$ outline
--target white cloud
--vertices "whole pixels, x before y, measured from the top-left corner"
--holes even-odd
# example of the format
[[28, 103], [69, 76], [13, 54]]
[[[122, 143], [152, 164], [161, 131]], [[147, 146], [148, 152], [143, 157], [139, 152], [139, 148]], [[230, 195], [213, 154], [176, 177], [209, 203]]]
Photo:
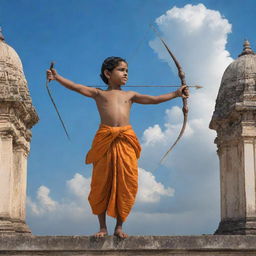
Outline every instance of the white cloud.
[[172, 123], [170, 122], [176, 123], [180, 122], [182, 116], [183, 116], [181, 108], [177, 106], [172, 107], [171, 109], [167, 109], [165, 113], [166, 113], [166, 122], [168, 123]]
[[86, 197], [84, 196], [89, 194], [91, 179], [92, 178], [87, 178], [78, 173], [76, 173], [72, 179], [67, 181], [67, 185], [71, 193], [82, 199], [83, 199]]
[[151, 173], [141, 168], [139, 168], [139, 188], [137, 197], [136, 202], [153, 203], [157, 202], [160, 200], [161, 196], [169, 196], [169, 197], [174, 195], [174, 191], [171, 187], [165, 188], [163, 184], [159, 182], [157, 182], [155, 176]]
[[50, 189], [45, 186], [41, 186], [38, 188], [37, 195], [37, 203], [33, 202], [30, 197], [29, 199], [28, 197], [27, 204], [31, 211], [33, 215], [41, 215], [47, 212], [52, 212], [56, 210], [58, 206], [58, 203], [51, 198], [49, 194], [50, 194]]
[[[227, 19], [223, 18], [218, 11], [207, 9], [203, 4], [193, 5], [189, 4], [181, 8], [174, 7], [155, 20], [166, 42], [171, 48], [186, 73], [187, 82], [191, 84], [200, 84], [204, 87], [203, 91], [205, 96], [208, 96], [215, 99], [221, 77], [226, 67], [232, 60], [228, 52], [225, 48], [227, 41], [227, 36], [231, 31], [231, 26]], [[158, 54], [159, 58], [169, 63], [176, 74], [177, 70], [169, 56], [169, 55], [157, 37], [154, 41], [150, 41], [150, 45], [155, 51]]]
[[44, 186], [40, 186], [38, 190], [37, 197], [38, 200], [42, 206], [43, 208], [44, 206], [47, 211], [52, 211], [56, 209], [57, 205], [57, 202], [51, 199], [49, 195], [50, 194], [50, 190], [46, 187]]
[[[170, 161], [171, 157], [166, 163], [166, 166], [179, 169], [178, 165], [181, 160], [184, 162], [184, 154], [188, 157], [185, 160], [188, 164], [182, 164], [190, 168], [196, 169], [200, 168], [200, 162], [194, 163], [194, 154], [201, 151], [205, 155], [215, 154], [215, 146], [213, 143], [215, 132], [209, 130], [208, 126], [214, 109], [214, 105], [223, 72], [232, 59], [225, 47], [227, 42], [227, 36], [231, 31], [231, 26], [227, 19], [223, 18], [218, 11], [208, 9], [202, 4], [194, 5], [188, 4], [182, 8], [174, 7], [156, 19], [157, 26], [167, 44], [170, 45], [177, 58], [182, 65], [187, 77], [188, 84], [199, 84], [204, 87], [201, 91], [191, 90], [191, 96], [189, 99], [189, 121], [182, 141], [183, 149], [178, 144], [175, 150], [172, 154], [175, 159], [176, 164]], [[142, 140], [143, 144], [142, 167], [152, 170], [161, 157], [167, 150], [175, 140], [179, 133], [183, 121], [181, 109], [175, 106], [170, 109], [167, 109], [165, 115], [165, 123], [163, 128], [158, 124], [148, 128], [144, 132]], [[150, 41], [150, 45], [157, 54], [159, 58], [169, 63], [176, 74], [178, 70], [174, 65], [169, 55], [157, 36], [154, 40]], [[212, 160], [217, 161], [216, 157]], [[184, 153], [188, 151], [189, 154]]]
[[145, 145], [153, 145], [155, 141], [156, 142], [162, 141], [164, 138], [164, 136], [161, 129], [159, 125], [154, 125], [153, 127], [149, 127], [148, 129], [144, 131], [142, 141], [143, 141]]

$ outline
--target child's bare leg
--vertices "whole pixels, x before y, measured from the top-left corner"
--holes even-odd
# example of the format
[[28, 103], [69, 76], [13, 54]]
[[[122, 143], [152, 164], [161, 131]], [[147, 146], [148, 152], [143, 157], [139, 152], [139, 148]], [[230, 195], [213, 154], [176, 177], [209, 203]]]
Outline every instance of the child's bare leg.
[[119, 237], [122, 238], [127, 238], [128, 236], [127, 234], [122, 231], [122, 227], [123, 223], [120, 217], [118, 215], [116, 225], [114, 233], [114, 235]]
[[103, 213], [99, 215], [98, 216], [99, 223], [100, 227], [100, 231], [93, 235], [96, 237], [103, 237], [108, 235], [106, 223], [106, 212]]

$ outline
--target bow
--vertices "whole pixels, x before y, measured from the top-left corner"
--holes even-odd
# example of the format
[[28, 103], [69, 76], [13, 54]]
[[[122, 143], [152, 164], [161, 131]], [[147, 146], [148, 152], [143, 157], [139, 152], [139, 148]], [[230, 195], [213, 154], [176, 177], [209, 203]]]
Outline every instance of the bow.
[[[174, 147], [178, 142], [182, 136], [185, 130], [187, 122], [188, 116], [188, 109], [187, 98], [182, 98], [183, 102], [183, 109], [182, 107], [184, 119], [183, 120], [183, 124], [180, 132], [177, 138], [173, 144], [163, 156], [160, 161], [159, 163], [162, 164], [167, 155], [171, 152]], [[165, 42], [161, 37], [157, 29], [152, 25], [150, 26], [159, 38], [170, 55], [174, 62], [178, 70], [178, 75], [181, 81], [181, 87], [185, 85], [186, 85], [185, 77], [185, 73], [183, 71], [181, 66], [174, 55], [169, 48]], [[186, 95], [187, 95], [184, 91], [183, 93]]]
[[[47, 79], [46, 82], [46, 87], [48, 94], [55, 109], [58, 115], [59, 119], [61, 122], [63, 128], [66, 134], [68, 139], [70, 140], [70, 137], [68, 133], [64, 123], [59, 112], [57, 107], [55, 103], [51, 94], [50, 89], [48, 85], [50, 81], [50, 80]], [[53, 69], [54, 65], [54, 62], [51, 62], [50, 70]]]

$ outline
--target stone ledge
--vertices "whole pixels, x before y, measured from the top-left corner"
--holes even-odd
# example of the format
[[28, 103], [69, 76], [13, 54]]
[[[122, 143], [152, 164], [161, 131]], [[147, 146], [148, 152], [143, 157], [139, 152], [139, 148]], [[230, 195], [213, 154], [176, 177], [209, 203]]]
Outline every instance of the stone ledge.
[[187, 255], [233, 255], [256, 255], [256, 236], [231, 235], [214, 235], [192, 236], [131, 236], [124, 240], [111, 236], [97, 239], [91, 236], [41, 236], [19, 235], [2, 235], [0, 237], [0, 255], [24, 255], [22, 256], [31, 255], [82, 255], [129, 255]]

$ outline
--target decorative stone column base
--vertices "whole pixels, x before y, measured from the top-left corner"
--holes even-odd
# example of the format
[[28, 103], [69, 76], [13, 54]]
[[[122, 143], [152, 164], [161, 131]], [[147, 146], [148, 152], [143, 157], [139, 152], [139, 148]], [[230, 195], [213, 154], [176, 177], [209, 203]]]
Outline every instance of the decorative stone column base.
[[256, 218], [247, 218], [245, 219], [233, 219], [225, 220], [221, 221], [218, 228], [215, 233], [215, 235], [256, 235]]
[[11, 233], [15, 232], [15, 230], [12, 221], [11, 223], [11, 219], [7, 217], [0, 217], [0, 233]]
[[26, 221], [17, 220], [6, 217], [0, 217], [0, 234], [3, 233], [15, 234], [19, 233], [26, 234], [31, 234], [31, 231], [28, 226], [25, 222]]
[[31, 230], [30, 229], [26, 223], [25, 221], [17, 220], [12, 220], [12, 221], [14, 228], [15, 232], [20, 233], [24, 233], [31, 234]]

